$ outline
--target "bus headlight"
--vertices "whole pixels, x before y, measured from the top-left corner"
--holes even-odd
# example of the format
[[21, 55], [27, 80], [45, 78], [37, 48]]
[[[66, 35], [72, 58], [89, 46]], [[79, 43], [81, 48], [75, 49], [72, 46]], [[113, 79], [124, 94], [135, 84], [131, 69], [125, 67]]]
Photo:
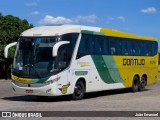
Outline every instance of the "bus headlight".
[[44, 85], [48, 85], [58, 81], [60, 78], [61, 77], [58, 77], [52, 80], [46, 81], [45, 80]]

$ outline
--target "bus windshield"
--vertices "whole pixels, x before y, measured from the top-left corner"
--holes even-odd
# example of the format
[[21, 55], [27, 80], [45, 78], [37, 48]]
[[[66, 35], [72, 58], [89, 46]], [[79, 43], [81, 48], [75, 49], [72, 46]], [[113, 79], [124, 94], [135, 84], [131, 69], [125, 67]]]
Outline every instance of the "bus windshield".
[[67, 59], [67, 45], [63, 45], [59, 48], [57, 57], [52, 57], [52, 51], [54, 44], [62, 40], [60, 36], [56, 36], [54, 37], [44, 37], [38, 38], [24, 37], [19, 39], [16, 50], [14, 58], [13, 67], [13, 74], [15, 74], [19, 76], [28, 77], [44, 77], [55, 74], [60, 71], [66, 68], [69, 63], [70, 59]]

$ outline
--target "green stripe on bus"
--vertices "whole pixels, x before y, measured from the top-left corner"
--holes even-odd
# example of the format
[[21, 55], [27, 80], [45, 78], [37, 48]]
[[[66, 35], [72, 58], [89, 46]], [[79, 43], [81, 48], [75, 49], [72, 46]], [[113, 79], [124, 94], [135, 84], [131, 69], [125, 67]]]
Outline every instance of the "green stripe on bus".
[[86, 30], [82, 30], [81, 33], [88, 34], [100, 35], [104, 35], [104, 33], [102, 32], [95, 32]]
[[31, 83], [43, 83], [48, 80], [48, 77], [45, 78], [35, 79], [33, 79], [29, 82]]
[[89, 34], [93, 34], [93, 31], [83, 30], [82, 29], [81, 33]]
[[124, 81], [121, 77], [117, 66], [113, 57], [111, 56], [106, 56], [104, 55], [102, 56], [104, 61], [106, 65], [109, 70], [109, 72], [113, 80], [117, 83], [125, 82]]
[[110, 84], [115, 83], [120, 83], [125, 81], [120, 77], [120, 76], [119, 72], [117, 68], [114, 60], [113, 57], [109, 56], [95, 55], [93, 55], [91, 56], [93, 60], [97, 70], [102, 80], [106, 83]]
[[101, 78], [104, 82], [109, 84], [114, 83], [116, 82], [112, 79], [112, 78], [106, 65], [104, 59], [103, 61], [103, 57], [101, 55], [97, 56], [99, 55], [93, 55], [91, 56], [93, 60], [99, 74]]

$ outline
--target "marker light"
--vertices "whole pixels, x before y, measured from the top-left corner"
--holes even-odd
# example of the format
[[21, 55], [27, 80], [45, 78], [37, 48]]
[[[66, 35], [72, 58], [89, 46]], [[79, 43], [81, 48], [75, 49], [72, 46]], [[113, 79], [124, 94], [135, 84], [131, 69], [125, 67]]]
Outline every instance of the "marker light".
[[45, 80], [44, 85], [48, 85], [58, 81], [60, 78], [60, 77], [57, 78], [52, 80], [46, 81]]

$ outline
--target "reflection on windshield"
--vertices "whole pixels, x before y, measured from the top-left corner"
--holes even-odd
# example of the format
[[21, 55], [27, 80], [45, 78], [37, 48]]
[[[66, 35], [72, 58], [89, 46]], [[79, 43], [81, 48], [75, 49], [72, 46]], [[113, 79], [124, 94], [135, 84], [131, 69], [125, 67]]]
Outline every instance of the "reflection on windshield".
[[[13, 65], [13, 74], [16, 75], [24, 77], [38, 77], [38, 78], [47, 76], [55, 74], [63, 70], [67, 67], [68, 67], [72, 56], [73, 50], [75, 46], [76, 41], [78, 37], [78, 34], [72, 33], [74, 34], [66, 34], [60, 37], [60, 36], [51, 37], [31, 38], [25, 38], [27, 37], [21, 38], [19, 39], [16, 50]], [[52, 57], [52, 50], [54, 45], [58, 42], [63, 40], [64, 39], [66, 41], [70, 41], [70, 44], [63, 45], [59, 47], [57, 57]]]
[[17, 71], [22, 74], [35, 76], [36, 75], [40, 76], [40, 74], [44, 74], [52, 72], [55, 70], [54, 66], [55, 58], [52, 57], [52, 48], [54, 44], [60, 40], [60, 38], [58, 37], [53, 37], [51, 38], [21, 38], [18, 43], [13, 66], [13, 70], [16, 71]]

